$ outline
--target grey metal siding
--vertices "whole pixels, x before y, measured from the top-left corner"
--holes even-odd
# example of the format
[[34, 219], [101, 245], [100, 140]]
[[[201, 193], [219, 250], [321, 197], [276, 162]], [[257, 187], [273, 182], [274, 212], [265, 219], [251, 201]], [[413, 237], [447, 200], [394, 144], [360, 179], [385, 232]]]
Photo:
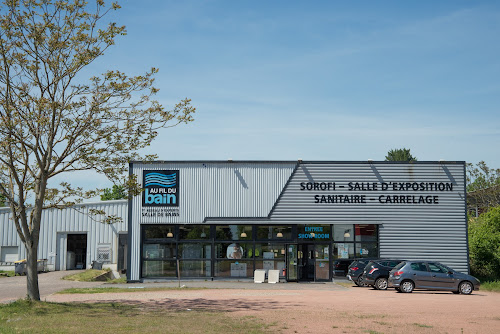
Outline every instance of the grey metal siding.
[[140, 224], [195, 224], [208, 223], [207, 218], [228, 217], [267, 217], [297, 164], [293, 162], [277, 162], [273, 163], [257, 162], [250, 163], [240, 162], [174, 162], [170, 163], [132, 163], [132, 173], [137, 176], [138, 181], [142, 183], [144, 170], [180, 170], [179, 183], [180, 188], [179, 211], [179, 216], [161, 217], [143, 217], [141, 213], [142, 207], [142, 195], [135, 197], [132, 201], [132, 210], [130, 235], [131, 239], [130, 252], [129, 280], [137, 280], [141, 277], [139, 272], [140, 252]]
[[[340, 224], [371, 223], [380, 224], [380, 257], [387, 257], [413, 259], [428, 259], [440, 261], [460, 271], [468, 271], [466, 220], [464, 216], [465, 202], [464, 165], [460, 163], [409, 164], [367, 163], [304, 163], [298, 168], [270, 218], [270, 223], [291, 224], [303, 224], [326, 223]], [[348, 182], [378, 183], [388, 182], [424, 182], [447, 183], [453, 185], [453, 191], [405, 191], [389, 189], [385, 191], [380, 190], [348, 191]], [[438, 204], [401, 204], [379, 203], [378, 197], [382, 195], [438, 196]], [[367, 203], [315, 203], [314, 195], [366, 195]], [[336, 189], [331, 191], [301, 190], [301, 182], [335, 182]]]

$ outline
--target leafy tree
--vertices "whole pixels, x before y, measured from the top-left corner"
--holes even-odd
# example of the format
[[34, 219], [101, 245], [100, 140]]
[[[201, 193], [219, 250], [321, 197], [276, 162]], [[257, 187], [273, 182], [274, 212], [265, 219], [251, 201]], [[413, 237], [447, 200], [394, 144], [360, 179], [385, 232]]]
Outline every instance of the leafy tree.
[[477, 218], [473, 218], [469, 219], [469, 251], [471, 271], [473, 274], [486, 279], [500, 279], [500, 206], [497, 206], [482, 214]]
[[102, 202], [103, 201], [116, 200], [123, 199], [127, 199], [128, 197], [124, 186], [120, 185], [113, 185], [112, 189], [108, 188], [107, 188], [103, 190], [103, 194], [100, 197]]
[[417, 161], [417, 158], [411, 155], [410, 150], [410, 149], [403, 148], [401, 149], [393, 149], [389, 150], [385, 158], [385, 161], [404, 161], [406, 162]]
[[98, 194], [97, 189], [85, 191], [68, 183], [55, 186], [48, 181], [62, 173], [84, 170], [92, 170], [104, 174], [115, 184], [123, 183], [135, 195], [137, 188], [136, 180], [120, 179], [127, 170], [129, 160], [151, 159], [155, 156], [139, 157], [137, 151], [149, 145], [157, 135], [157, 130], [192, 121], [194, 110], [189, 99], [182, 100], [171, 110], [167, 110], [152, 98], [158, 89], [153, 86], [156, 69], [152, 69], [143, 75], [128, 76], [121, 72], [112, 70], [86, 81], [81, 72], [115, 43], [115, 38], [126, 34], [125, 27], [112, 23], [106, 24], [103, 19], [109, 11], [120, 9], [116, 2], [108, 6], [101, 0], [90, 6], [82, 0], [59, 1], [55, 0], [5, 0], [0, 12], [0, 189], [12, 211], [12, 220], [26, 249], [27, 267], [27, 297], [32, 300], [40, 300], [37, 269], [37, 258], [42, 210], [49, 208], [62, 208]]
[[500, 169], [489, 168], [484, 161], [481, 161], [475, 165], [471, 164], [472, 163], [467, 164], [467, 190], [468, 194], [467, 198], [469, 207], [476, 207], [482, 210], [487, 210], [488, 208], [496, 206], [500, 204]]

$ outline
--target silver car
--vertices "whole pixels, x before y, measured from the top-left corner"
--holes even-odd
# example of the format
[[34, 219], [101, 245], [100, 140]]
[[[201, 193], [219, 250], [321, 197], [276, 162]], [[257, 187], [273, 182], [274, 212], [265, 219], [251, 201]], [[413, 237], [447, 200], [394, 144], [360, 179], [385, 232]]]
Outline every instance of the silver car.
[[432, 261], [404, 261], [391, 270], [388, 278], [389, 287], [393, 287], [400, 292], [410, 293], [415, 289], [435, 290], [450, 291], [457, 294], [471, 294], [473, 290], [479, 290], [480, 284], [479, 280], [473, 276], [458, 272], [438, 262]]

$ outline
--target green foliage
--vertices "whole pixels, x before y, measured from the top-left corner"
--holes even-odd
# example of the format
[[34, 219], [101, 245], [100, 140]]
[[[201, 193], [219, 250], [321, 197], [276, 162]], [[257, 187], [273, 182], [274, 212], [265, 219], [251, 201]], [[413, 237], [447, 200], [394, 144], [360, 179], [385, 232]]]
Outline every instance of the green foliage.
[[500, 185], [500, 168], [495, 169], [488, 167], [484, 161], [481, 161], [475, 165], [468, 163], [467, 166], [467, 192], [472, 192], [489, 188]]
[[495, 280], [497, 281], [491, 281], [481, 282], [481, 286], [480, 289], [485, 291], [489, 291], [500, 292], [500, 280]]
[[[26, 245], [28, 268], [36, 263], [42, 213], [43, 209], [68, 207], [99, 194], [101, 190], [76, 187], [68, 182], [53, 184], [54, 178], [64, 173], [90, 170], [103, 174], [115, 184], [123, 184], [131, 195], [139, 194], [140, 188], [136, 179], [127, 177], [128, 163], [133, 160], [153, 160], [155, 156], [140, 157], [137, 152], [151, 144], [160, 130], [192, 121], [195, 109], [187, 98], [179, 102], [169, 111], [153, 98], [159, 90], [154, 85], [154, 78], [159, 69], [153, 68], [141, 75], [129, 76], [115, 69], [111, 69], [100, 75], [84, 77], [92, 69], [88, 67], [115, 44], [117, 38], [126, 35], [125, 27], [106, 20], [107, 14], [120, 8], [116, 3], [105, 4], [102, 0], [90, 3], [79, 0], [31, 0], [21, 1], [5, 0], [0, 12], [0, 192], [14, 210], [12, 219], [21, 240]], [[39, 300], [36, 271], [28, 271], [28, 298]], [[101, 220], [109, 223], [117, 222], [117, 216]], [[92, 215], [103, 215], [94, 211]]]
[[401, 161], [406, 162], [417, 161], [417, 158], [411, 155], [410, 150], [410, 149], [403, 148], [401, 149], [391, 149], [387, 154], [385, 158], [385, 161]]
[[477, 218], [471, 218], [469, 221], [469, 250], [471, 271], [473, 275], [483, 278], [490, 279], [500, 279], [500, 206], [491, 208], [488, 212], [482, 214]]
[[101, 197], [101, 201], [117, 200], [122, 199], [127, 199], [127, 195], [124, 187], [123, 186], [113, 185], [112, 189], [108, 188], [104, 189], [103, 194], [99, 197]]

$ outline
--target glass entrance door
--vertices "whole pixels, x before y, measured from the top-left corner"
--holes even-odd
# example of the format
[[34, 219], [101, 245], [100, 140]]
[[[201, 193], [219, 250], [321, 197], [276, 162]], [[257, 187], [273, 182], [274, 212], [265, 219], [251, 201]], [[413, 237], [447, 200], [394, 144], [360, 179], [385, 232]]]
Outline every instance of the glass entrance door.
[[314, 281], [315, 277], [315, 253], [314, 244], [299, 244], [298, 247], [297, 258], [298, 256], [298, 280], [307, 281]]
[[289, 281], [297, 281], [298, 279], [298, 262], [297, 245], [287, 245], [286, 248], [287, 248], [286, 269], [287, 269], [286, 276], [286, 280]]

